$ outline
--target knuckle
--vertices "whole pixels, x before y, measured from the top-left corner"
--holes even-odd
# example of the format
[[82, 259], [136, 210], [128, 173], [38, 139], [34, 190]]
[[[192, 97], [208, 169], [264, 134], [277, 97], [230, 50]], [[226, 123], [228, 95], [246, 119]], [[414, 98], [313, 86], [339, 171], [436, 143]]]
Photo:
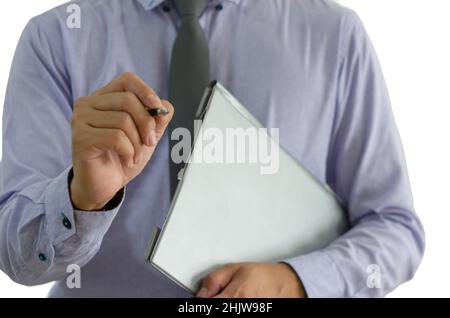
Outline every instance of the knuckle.
[[120, 130], [119, 129], [115, 129], [112, 133], [112, 137], [114, 142], [116, 145], [121, 143], [122, 142], [123, 142], [124, 137], [124, 133]]
[[130, 116], [126, 113], [122, 112], [118, 114], [118, 124], [120, 128], [127, 128], [129, 126], [130, 122]]
[[89, 137], [86, 133], [86, 132], [82, 127], [78, 126], [73, 130], [71, 140], [73, 149], [77, 149], [79, 150], [84, 148], [90, 143], [92, 143], [92, 138], [87, 138]]
[[82, 116], [80, 111], [74, 111], [71, 118], [71, 129], [74, 130], [76, 126], [78, 126], [82, 121]]
[[124, 81], [130, 81], [134, 80], [136, 76], [135, 75], [134, 73], [127, 71], [128, 72], [124, 72], [121, 76], [120, 79]]
[[128, 71], [127, 72], [123, 72], [121, 76], [122, 79], [130, 79], [131, 76], [132, 78], [133, 74], [133, 73]]
[[136, 100], [136, 98], [134, 94], [130, 92], [124, 92], [122, 95], [121, 105], [126, 109], [130, 109], [129, 108]]
[[116, 149], [120, 149], [131, 156], [134, 152], [134, 148], [130, 143], [126, 135], [122, 130], [118, 129], [113, 132], [113, 137], [112, 135], [113, 140], [113, 144]]
[[231, 270], [236, 266], [238, 265], [235, 263], [226, 263], [223, 267], [224, 270]]
[[249, 265], [244, 267], [243, 266], [243, 271], [244, 270], [250, 275], [258, 275], [261, 271], [261, 266], [260, 268], [257, 264], [256, 266]]
[[217, 277], [216, 279], [216, 274], [214, 273], [210, 273], [212, 274], [207, 275], [204, 280], [204, 282], [203, 280], [204, 285], [209, 286], [214, 285], [214, 282], [215, 284]]
[[73, 110], [74, 112], [79, 110], [82, 107], [87, 104], [88, 100], [88, 97], [84, 96], [80, 97], [78, 97], [75, 101], [73, 105]]

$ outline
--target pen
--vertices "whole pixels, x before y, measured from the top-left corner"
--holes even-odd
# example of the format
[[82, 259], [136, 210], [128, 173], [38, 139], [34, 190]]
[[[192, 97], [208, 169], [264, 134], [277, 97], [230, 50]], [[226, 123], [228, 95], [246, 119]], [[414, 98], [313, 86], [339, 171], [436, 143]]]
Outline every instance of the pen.
[[169, 111], [167, 109], [163, 108], [146, 108], [147, 112], [153, 117], [160, 116], [165, 116], [169, 114]]

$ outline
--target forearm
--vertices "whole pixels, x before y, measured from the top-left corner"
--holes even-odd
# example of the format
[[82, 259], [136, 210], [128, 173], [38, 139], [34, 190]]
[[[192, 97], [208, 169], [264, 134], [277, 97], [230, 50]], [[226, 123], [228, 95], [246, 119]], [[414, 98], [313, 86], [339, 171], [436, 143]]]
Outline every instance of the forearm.
[[37, 183], [11, 195], [1, 203], [0, 218], [0, 265], [2, 270], [16, 282], [27, 285], [36, 285], [60, 279], [66, 272], [67, 265], [74, 264], [82, 266], [89, 262], [98, 251], [103, 238], [120, 207], [121, 199], [119, 205], [112, 210], [99, 212], [87, 212], [74, 210], [70, 199], [68, 185], [68, 168], [57, 177]]
[[380, 213], [370, 213], [358, 222], [353, 228], [340, 238], [324, 249], [286, 260], [295, 270], [302, 281], [308, 297], [383, 297], [400, 284], [412, 278], [421, 261], [424, 250], [424, 234], [423, 229], [415, 214], [405, 211], [386, 210]]

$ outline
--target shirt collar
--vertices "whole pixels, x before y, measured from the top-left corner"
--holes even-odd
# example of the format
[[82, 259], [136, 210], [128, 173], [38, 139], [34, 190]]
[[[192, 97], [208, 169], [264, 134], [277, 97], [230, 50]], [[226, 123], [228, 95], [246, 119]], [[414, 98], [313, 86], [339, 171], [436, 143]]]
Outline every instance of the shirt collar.
[[[145, 9], [146, 10], [151, 10], [155, 8], [164, 2], [169, 1], [167, 0], [138, 0]], [[240, 0], [208, 0], [211, 2], [215, 2], [219, 3], [225, 1], [230, 2], [236, 4], [238, 4]]]

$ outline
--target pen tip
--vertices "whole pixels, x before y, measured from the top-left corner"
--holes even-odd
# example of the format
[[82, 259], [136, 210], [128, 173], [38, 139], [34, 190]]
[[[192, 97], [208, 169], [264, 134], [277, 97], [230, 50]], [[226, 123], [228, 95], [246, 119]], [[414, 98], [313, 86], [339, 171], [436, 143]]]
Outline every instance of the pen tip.
[[152, 116], [164, 116], [168, 114], [170, 112], [167, 109], [163, 108], [147, 108], [148, 113]]

